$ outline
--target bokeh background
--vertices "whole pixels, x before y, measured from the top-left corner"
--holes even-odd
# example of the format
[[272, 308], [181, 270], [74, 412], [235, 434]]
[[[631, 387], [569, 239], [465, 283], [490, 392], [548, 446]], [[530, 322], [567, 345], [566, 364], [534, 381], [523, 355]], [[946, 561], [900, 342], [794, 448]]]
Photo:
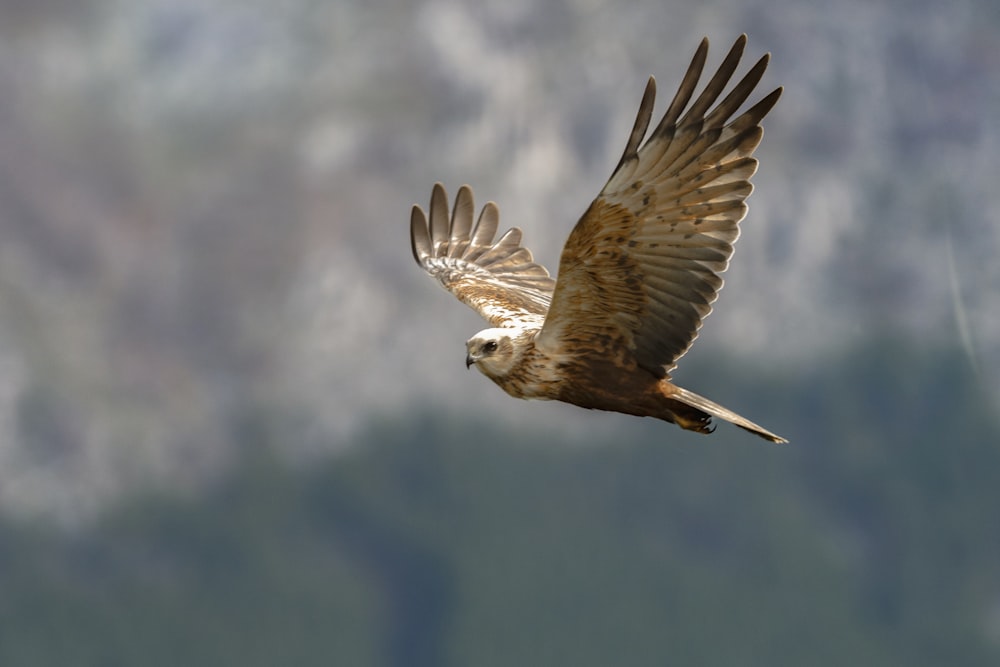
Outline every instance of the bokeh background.
[[[0, 4], [0, 665], [509, 665], [513, 664], [984, 665], [1000, 661], [1000, 8], [995, 1], [775, 0], [671, 2], [524, 1], [3, 0]], [[776, 448], [724, 424], [707, 439], [661, 423], [512, 399], [464, 365], [464, 341], [483, 324], [418, 271], [408, 247], [409, 206], [427, 201], [433, 181], [473, 185], [479, 201], [498, 200], [503, 224], [521, 226], [537, 258], [554, 270], [561, 244], [619, 158], [648, 74], [669, 97], [703, 34], [711, 38], [710, 68], [742, 31], [750, 35], [746, 66], [767, 50], [774, 56], [760, 91], [783, 84], [786, 93], [768, 119], [748, 219], [716, 311], [674, 377], [793, 441]]]

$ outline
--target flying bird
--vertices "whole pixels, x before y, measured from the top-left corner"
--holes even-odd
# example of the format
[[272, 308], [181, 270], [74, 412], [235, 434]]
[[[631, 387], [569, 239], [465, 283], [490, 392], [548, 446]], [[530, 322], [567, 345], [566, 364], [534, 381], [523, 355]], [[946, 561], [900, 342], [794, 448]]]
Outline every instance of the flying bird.
[[411, 243], [415, 261], [459, 299], [480, 313], [491, 325], [466, 342], [466, 366], [474, 366], [514, 398], [557, 400], [589, 408], [657, 418], [703, 434], [713, 432], [712, 418], [725, 420], [774, 443], [787, 440], [710, 400], [671, 383], [671, 372], [692, 344], [717, 295], [746, 211], [757, 162], [751, 155], [762, 139], [761, 121], [779, 99], [783, 88], [775, 89], [737, 117], [732, 118], [758, 84], [769, 62], [769, 53], [762, 56], [725, 97], [718, 101], [738, 66], [747, 40], [742, 34], [700, 94], [691, 102], [707, 58], [708, 40], [703, 38], [671, 104], [652, 133], [646, 136], [654, 105], [655, 79], [648, 80], [626, 148], [609, 181], [573, 228], [561, 254], [557, 279], [533, 259], [517, 227], [495, 239], [500, 217], [496, 203], [487, 202], [474, 225], [474, 199], [469, 186], [460, 187], [449, 219], [447, 194], [440, 182], [433, 187], [428, 214], [415, 204], [411, 217]]

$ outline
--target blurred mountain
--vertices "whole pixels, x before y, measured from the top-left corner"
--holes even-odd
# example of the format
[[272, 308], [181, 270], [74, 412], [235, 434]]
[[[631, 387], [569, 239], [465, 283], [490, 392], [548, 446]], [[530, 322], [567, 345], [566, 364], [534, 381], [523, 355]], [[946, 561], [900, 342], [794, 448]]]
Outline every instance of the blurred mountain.
[[[265, 414], [283, 452], [306, 461], [337, 450], [371, 422], [428, 404], [443, 421], [459, 414], [499, 422], [514, 420], [574, 437], [649, 427], [567, 408], [516, 403], [462, 368], [462, 343], [482, 324], [421, 274], [409, 257], [407, 226], [409, 205], [427, 200], [432, 182], [473, 185], [480, 201], [499, 200], [505, 223], [522, 226], [536, 257], [553, 269], [568, 231], [607, 177], [619, 154], [647, 76], [654, 73], [668, 96], [703, 33], [712, 39], [711, 67], [740, 32], [750, 33], [748, 61], [769, 50], [774, 56], [763, 86], [785, 85], [786, 94], [768, 121], [750, 213], [716, 313], [678, 374], [680, 381], [740, 409], [723, 391], [753, 373], [767, 382], [811, 377], [821, 400], [846, 405], [857, 397], [834, 395], [843, 353], [876, 340], [897, 340], [930, 355], [959, 346], [989, 409], [1000, 408], [1000, 194], [995, 183], [1000, 166], [1000, 14], [992, 1], [844, 3], [770, 1], [686, 3], [514, 2], [296, 2], [48, 0], [0, 3], [0, 505], [7, 512], [53, 516], [72, 525], [128, 490], [153, 487], [183, 493], [223, 474], [242, 447], [245, 415]], [[752, 418], [782, 433], [808, 432], [802, 395], [790, 395], [761, 406]], [[710, 377], [690, 372], [726, 358]], [[899, 397], [886, 396], [883, 409], [903, 410]], [[687, 437], [666, 429], [663, 440]]]

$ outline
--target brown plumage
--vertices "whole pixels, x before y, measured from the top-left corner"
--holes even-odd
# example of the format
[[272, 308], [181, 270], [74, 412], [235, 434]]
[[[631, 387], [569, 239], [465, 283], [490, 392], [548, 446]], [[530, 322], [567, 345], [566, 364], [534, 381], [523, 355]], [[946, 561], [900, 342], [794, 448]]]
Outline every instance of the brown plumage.
[[557, 282], [521, 244], [521, 230], [512, 228], [494, 243], [499, 220], [497, 205], [488, 202], [475, 225], [472, 192], [466, 185], [460, 189], [449, 221], [447, 196], [439, 183], [434, 186], [428, 216], [416, 205], [411, 215], [411, 240], [415, 260], [459, 299], [479, 312], [493, 326], [467, 341], [467, 360], [514, 397], [561, 400], [583, 407], [658, 418], [701, 433], [711, 432], [711, 418], [723, 419], [775, 443], [786, 440], [711, 401], [671, 383], [669, 374], [692, 344], [723, 283], [720, 275], [727, 267], [752, 188], [749, 180], [758, 165], [752, 154], [762, 138], [760, 122], [782, 94], [779, 87], [731, 121], [761, 79], [770, 57], [765, 54], [717, 105], [717, 101], [733, 75], [747, 42], [741, 35], [700, 95], [689, 106], [707, 57], [708, 39], [702, 41], [676, 94], [659, 125], [645, 138], [654, 107], [655, 81], [650, 77], [624, 153], [607, 184], [574, 228], [562, 252]]

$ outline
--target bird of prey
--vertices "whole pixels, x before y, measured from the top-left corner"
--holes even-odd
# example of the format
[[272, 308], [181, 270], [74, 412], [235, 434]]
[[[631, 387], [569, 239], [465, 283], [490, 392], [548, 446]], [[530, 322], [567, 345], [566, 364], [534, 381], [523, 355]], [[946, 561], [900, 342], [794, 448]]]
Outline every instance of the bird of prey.
[[474, 198], [469, 186], [460, 187], [449, 219], [447, 195], [440, 182], [433, 187], [428, 214], [414, 205], [411, 217], [411, 246], [416, 262], [460, 300], [479, 312], [492, 325], [466, 341], [466, 361], [516, 398], [557, 400], [589, 408], [657, 418], [700, 433], [713, 432], [712, 418], [722, 419], [775, 443], [785, 439], [706, 398], [672, 383], [670, 373], [692, 344], [723, 283], [720, 275], [727, 267], [752, 188], [749, 180], [758, 166], [752, 154], [762, 138], [761, 121], [777, 101], [783, 89], [775, 89], [737, 117], [732, 118], [760, 81], [770, 58], [766, 53], [718, 103], [740, 60], [747, 40], [742, 34], [700, 94], [691, 102], [707, 58], [708, 40], [703, 39], [665, 115], [647, 138], [655, 97], [655, 79], [649, 78], [627, 146], [612, 176], [572, 230], [561, 255], [556, 281], [521, 243], [521, 231], [514, 227], [494, 241], [500, 217], [493, 201], [486, 204], [474, 226]]

